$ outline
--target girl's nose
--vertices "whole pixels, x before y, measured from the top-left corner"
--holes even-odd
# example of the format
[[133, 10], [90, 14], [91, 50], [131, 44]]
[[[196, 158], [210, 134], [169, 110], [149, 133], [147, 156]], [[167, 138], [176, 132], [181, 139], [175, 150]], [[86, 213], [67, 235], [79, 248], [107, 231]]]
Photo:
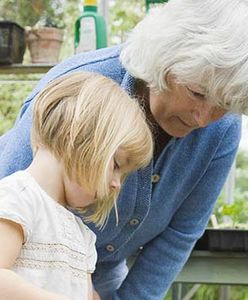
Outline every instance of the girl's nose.
[[110, 186], [111, 188], [116, 190], [120, 190], [121, 184], [120, 176], [116, 174], [117, 175], [114, 175], [111, 181]]

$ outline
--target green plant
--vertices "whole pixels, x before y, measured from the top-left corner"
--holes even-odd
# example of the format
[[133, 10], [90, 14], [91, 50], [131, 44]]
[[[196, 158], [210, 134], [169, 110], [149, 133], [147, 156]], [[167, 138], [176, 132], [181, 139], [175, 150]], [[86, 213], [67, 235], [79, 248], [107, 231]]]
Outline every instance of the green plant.
[[141, 0], [128, 0], [124, 1], [120, 0], [117, 0], [110, 3], [110, 11], [109, 30], [111, 34], [110, 37], [110, 44], [118, 44], [124, 42], [126, 38], [129, 31], [144, 17], [145, 13], [145, 1]]
[[225, 217], [228, 217], [231, 223], [227, 226], [237, 228], [248, 228], [247, 222], [248, 218], [248, 153], [239, 150], [236, 161], [235, 179], [234, 202], [230, 204], [224, 202], [224, 192], [223, 190], [216, 204], [214, 212], [221, 227], [226, 227], [225, 221]]
[[63, 7], [64, 1], [60, 0], [29, 0], [31, 1], [23, 0], [1, 0], [0, 3], [1, 18], [7, 20], [11, 20], [16, 22], [22, 26], [33, 26], [41, 19], [45, 16], [51, 20], [54, 27], [55, 26], [60, 27], [64, 26], [64, 12]]
[[[201, 285], [200, 287], [195, 294], [191, 299], [192, 300], [216, 300], [220, 299], [220, 286], [218, 285]], [[248, 289], [247, 287], [239, 286], [232, 286], [230, 290], [231, 300], [248, 300]]]
[[16, 83], [5, 85], [7, 84], [4, 84], [0, 85], [1, 86], [0, 93], [0, 135], [4, 134], [4, 133], [12, 127], [18, 114], [20, 108], [24, 100], [32, 90], [34, 86], [31, 84], [27, 85], [20, 82], [21, 83]]

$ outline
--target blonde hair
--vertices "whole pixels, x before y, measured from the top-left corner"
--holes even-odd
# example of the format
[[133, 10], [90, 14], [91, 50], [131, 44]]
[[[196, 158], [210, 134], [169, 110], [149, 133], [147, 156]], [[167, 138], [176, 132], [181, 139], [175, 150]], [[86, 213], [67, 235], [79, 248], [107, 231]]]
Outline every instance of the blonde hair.
[[91, 221], [100, 226], [104, 225], [118, 195], [110, 191], [109, 184], [109, 168], [111, 160], [119, 147], [125, 151], [129, 160], [130, 172], [136, 169], [144, 167], [148, 164], [152, 156], [153, 145], [152, 136], [144, 114], [137, 101], [129, 97], [117, 83], [101, 75], [94, 73], [81, 72], [63, 76], [51, 82], [37, 97], [33, 109], [32, 144], [34, 153], [40, 145], [46, 147], [63, 165], [67, 176], [90, 192], [97, 191], [97, 201], [90, 208], [90, 214], [87, 215], [86, 220]]

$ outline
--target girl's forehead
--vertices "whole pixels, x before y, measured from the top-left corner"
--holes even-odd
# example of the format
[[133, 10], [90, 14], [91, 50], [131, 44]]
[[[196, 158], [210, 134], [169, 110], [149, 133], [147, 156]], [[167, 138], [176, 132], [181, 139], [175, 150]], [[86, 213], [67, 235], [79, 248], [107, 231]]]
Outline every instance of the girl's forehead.
[[116, 150], [114, 157], [116, 159], [120, 160], [123, 164], [127, 164], [129, 160], [128, 153], [124, 148], [120, 147]]
[[127, 151], [123, 148], [119, 147], [115, 153], [114, 158], [120, 167], [126, 169], [132, 168], [132, 160], [130, 159], [129, 152]]

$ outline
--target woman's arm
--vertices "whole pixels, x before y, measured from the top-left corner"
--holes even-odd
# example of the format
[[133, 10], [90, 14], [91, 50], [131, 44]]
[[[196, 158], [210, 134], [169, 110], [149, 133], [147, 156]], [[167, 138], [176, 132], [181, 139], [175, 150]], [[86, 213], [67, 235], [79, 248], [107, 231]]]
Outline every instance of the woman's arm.
[[[202, 175], [177, 210], [173, 216], [168, 227], [158, 236], [146, 244], [128, 274], [121, 286], [116, 292], [112, 292], [111, 297], [112, 300], [134, 300], [145, 299], [154, 300], [163, 299], [167, 291], [183, 266], [187, 259], [195, 242], [203, 233], [213, 207], [234, 159], [240, 139], [240, 121], [230, 116], [227, 124], [221, 132], [223, 132], [223, 137], [213, 134], [213, 141], [215, 139], [218, 145], [210, 162]], [[212, 132], [216, 133], [221, 124], [217, 123]], [[193, 172], [188, 172], [189, 169], [184, 167], [185, 170], [192, 179]], [[205, 141], [211, 145], [211, 139]], [[206, 151], [206, 155], [210, 155], [210, 151]], [[182, 181], [176, 181], [180, 186]], [[170, 178], [171, 182], [175, 177]]]
[[11, 299], [22, 300], [67, 300], [69, 299], [61, 295], [57, 295], [36, 287], [30, 283], [23, 279], [10, 269], [19, 255], [24, 240], [22, 227], [18, 224], [14, 222], [4, 219], [0, 219], [0, 245], [5, 245], [0, 247], [0, 299], [11, 300]]

